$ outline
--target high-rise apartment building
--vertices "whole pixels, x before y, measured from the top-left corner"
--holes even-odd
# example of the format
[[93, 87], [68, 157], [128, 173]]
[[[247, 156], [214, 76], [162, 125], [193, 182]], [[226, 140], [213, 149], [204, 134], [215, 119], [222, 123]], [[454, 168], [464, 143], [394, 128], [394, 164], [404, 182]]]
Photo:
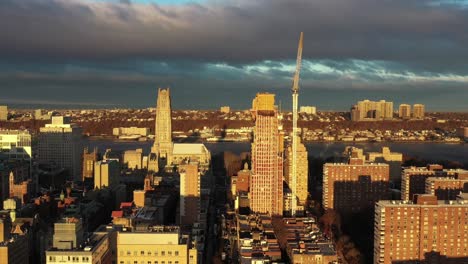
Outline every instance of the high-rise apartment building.
[[130, 263], [170, 264], [198, 264], [198, 251], [194, 246], [192, 240], [186, 235], [182, 235], [179, 226], [152, 226], [144, 225], [142, 226], [137, 226], [133, 229], [128, 229], [117, 232], [117, 263], [121, 263], [125, 264]]
[[365, 99], [367, 100], [360, 101], [354, 106], [352, 108], [351, 113], [352, 121], [370, 121], [386, 119], [393, 119], [393, 102], [387, 102], [384, 100], [376, 101], [372, 101]]
[[411, 105], [407, 104], [400, 104], [399, 109], [399, 113], [398, 111], [399, 118], [406, 119], [410, 119], [411, 117]]
[[[374, 264], [395, 263], [468, 263], [468, 233], [466, 232], [468, 224], [468, 201], [464, 199], [458, 199], [454, 201], [438, 201], [436, 197], [431, 195], [417, 195], [413, 201], [379, 201], [375, 206], [374, 237]], [[442, 262], [438, 259], [430, 261], [431, 255], [436, 252], [445, 258], [453, 261]]]
[[8, 120], [8, 108], [9, 107], [5, 106], [0, 105], [0, 121], [4, 121]]
[[83, 154], [83, 161], [82, 176], [82, 180], [84, 181], [88, 179], [92, 179], [94, 175], [94, 166], [98, 159], [98, 152], [96, 147], [91, 153], [87, 148], [85, 148]]
[[300, 113], [311, 114], [315, 115], [317, 111], [315, 106], [301, 106], [299, 110]]
[[253, 101], [251, 111], [255, 120], [254, 135], [252, 146], [252, 172], [250, 186], [250, 207], [252, 211], [272, 215], [282, 215], [283, 209], [283, 163], [284, 135], [282, 131], [281, 121], [281, 117], [274, 103], [275, 99], [274, 94], [264, 93], [259, 93]]
[[414, 104], [413, 107], [413, 118], [421, 119], [424, 118], [425, 114], [425, 106], [422, 104]]
[[347, 163], [326, 163], [323, 168], [323, 207], [337, 210], [343, 213], [353, 212], [359, 212], [366, 209], [372, 208], [376, 201], [390, 198], [389, 185], [389, 165], [381, 163], [364, 163], [360, 158], [353, 158]]
[[156, 112], [155, 133], [155, 139], [154, 144], [152, 148], [149, 163], [149, 170], [157, 171], [161, 168], [172, 163], [172, 151], [173, 151], [172, 134], [171, 101], [169, 88], [165, 89], [158, 88], [158, 92]]
[[179, 201], [180, 205], [180, 224], [185, 225], [192, 225], [198, 221], [198, 216], [200, 215], [201, 203], [201, 172], [200, 174], [198, 163], [190, 163], [179, 166], [180, 180], [180, 197]]
[[464, 179], [468, 179], [468, 171], [461, 169], [445, 169], [440, 165], [435, 164], [431, 164], [426, 167], [410, 167], [404, 168], [402, 173], [401, 190], [401, 200], [411, 200], [415, 194], [424, 194], [426, 191], [426, 179], [430, 177], [445, 178]]
[[455, 200], [460, 192], [468, 193], [468, 177], [465, 179], [458, 179], [450, 177], [451, 178], [441, 177], [428, 177], [425, 182], [426, 183], [425, 188], [425, 193], [428, 194], [435, 195], [438, 200]]
[[[298, 200], [298, 204], [304, 206], [307, 200], [308, 194], [308, 155], [306, 147], [303, 143], [299, 143], [297, 147], [297, 169], [296, 174], [297, 172], [296, 183], [296, 199]], [[285, 170], [284, 177], [285, 175], [285, 179], [291, 189], [292, 179], [291, 181], [292, 175], [292, 147], [288, 145], [286, 153], [286, 157], [284, 166]]]
[[38, 158], [39, 164], [47, 165], [56, 168], [65, 168], [70, 174], [69, 180], [81, 180], [82, 176], [81, 172], [82, 166], [82, 155], [83, 151], [82, 138], [82, 130], [79, 126], [70, 123], [70, 118], [62, 116], [53, 116], [51, 124], [46, 124], [45, 127], [41, 127], [38, 140]]

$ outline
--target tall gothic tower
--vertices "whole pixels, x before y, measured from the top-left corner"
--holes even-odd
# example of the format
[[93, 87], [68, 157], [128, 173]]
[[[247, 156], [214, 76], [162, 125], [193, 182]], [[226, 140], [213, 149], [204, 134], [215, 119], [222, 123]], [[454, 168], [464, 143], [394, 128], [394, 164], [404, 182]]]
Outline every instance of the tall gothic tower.
[[152, 146], [148, 167], [149, 170], [156, 171], [172, 163], [172, 152], [173, 148], [172, 137], [171, 101], [169, 88], [163, 89], [159, 88], [158, 93], [156, 111], [155, 134], [155, 139], [153, 147]]

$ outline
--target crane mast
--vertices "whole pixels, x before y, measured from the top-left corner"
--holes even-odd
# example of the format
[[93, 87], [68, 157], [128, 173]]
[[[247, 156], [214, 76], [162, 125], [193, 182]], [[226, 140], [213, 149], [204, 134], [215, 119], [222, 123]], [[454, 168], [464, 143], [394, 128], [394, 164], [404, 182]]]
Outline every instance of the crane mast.
[[303, 32], [301, 32], [300, 35], [297, 55], [296, 68], [293, 80], [292, 90], [293, 108], [293, 119], [292, 142], [292, 165], [291, 180], [292, 202], [292, 208], [291, 212], [293, 216], [296, 215], [297, 205], [297, 158], [298, 130], [297, 126], [298, 114], [298, 100], [299, 82], [299, 78], [301, 67], [302, 56], [303, 42]]

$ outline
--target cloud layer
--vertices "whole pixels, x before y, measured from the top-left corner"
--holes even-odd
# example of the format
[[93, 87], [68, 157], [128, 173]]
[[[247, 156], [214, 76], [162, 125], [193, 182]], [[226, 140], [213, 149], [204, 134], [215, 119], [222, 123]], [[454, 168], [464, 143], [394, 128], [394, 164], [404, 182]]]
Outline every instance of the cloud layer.
[[[392, 1], [370, 0], [327, 0], [319, 1], [297, 0], [238, 0], [218, 1], [212, 0], [174, 5], [123, 1], [61, 0], [1, 0], [0, 8], [0, 87], [16, 87], [5, 94], [7, 98], [14, 99], [26, 92], [34, 97], [32, 101], [42, 100], [43, 91], [69, 92], [75, 89], [88, 89], [96, 92], [97, 99], [121, 103], [125, 96], [112, 98], [113, 91], [130, 91], [136, 87], [166, 85], [182, 87], [184, 93], [199, 91], [195, 95], [210, 97], [215, 91], [220, 93], [220, 100], [228, 101], [234, 90], [247, 91], [242, 96], [251, 96], [259, 89], [281, 90], [290, 85], [299, 32], [305, 32], [304, 63], [301, 82], [304, 93], [329, 91], [330, 99], [339, 91], [346, 91], [348, 101], [346, 107], [357, 97], [362, 97], [369, 93], [382, 93], [382, 97], [393, 97], [392, 93], [421, 94], [422, 90], [429, 92], [428, 96], [450, 93], [446, 103], [459, 110], [464, 107], [457, 98], [468, 94], [468, 10], [464, 1], [397, 0]], [[355, 96], [350, 93], [354, 91], [361, 94]], [[84, 97], [79, 100], [91, 100]]]
[[0, 4], [0, 19], [1, 55], [70, 58], [120, 58], [137, 57], [157, 59], [186, 59], [230, 62], [245, 62], [291, 58], [294, 54], [299, 31], [304, 31], [306, 36], [304, 56], [308, 58], [382, 60], [440, 64], [446, 62], [463, 63], [468, 55], [468, 11], [455, 5], [433, 6], [426, 0], [397, 0], [393, 1], [361, 0], [294, 1], [264, 0], [211, 1], [178, 5], [169, 5], [103, 2], [84, 0], [2, 0]]

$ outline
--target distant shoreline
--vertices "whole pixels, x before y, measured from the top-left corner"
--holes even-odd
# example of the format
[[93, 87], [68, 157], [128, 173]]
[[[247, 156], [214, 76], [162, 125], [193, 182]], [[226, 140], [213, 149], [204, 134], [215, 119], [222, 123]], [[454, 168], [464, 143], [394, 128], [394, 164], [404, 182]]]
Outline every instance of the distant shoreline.
[[[331, 141], [325, 140], [307, 140], [303, 143], [340, 143], [351, 144], [368, 143], [372, 144], [395, 143], [412, 143], [410, 144], [419, 143], [423, 144], [428, 143], [432, 143], [454, 145], [464, 145], [467, 143], [463, 141], [457, 142], [453, 142], [441, 140], [432, 141], [406, 140], [393, 140], [371, 141], [345, 141], [335, 140]], [[114, 136], [107, 135], [103, 136], [85, 136], [86, 139], [93, 141], [104, 140], [118, 142], [147, 142], [152, 141], [151, 138], [143, 141], [135, 140], [129, 140], [119, 139]], [[210, 143], [208, 144], [227, 143], [250, 143], [250, 141], [238, 141], [234, 140], [230, 141], [208, 141], [199, 139], [197, 142]]]

